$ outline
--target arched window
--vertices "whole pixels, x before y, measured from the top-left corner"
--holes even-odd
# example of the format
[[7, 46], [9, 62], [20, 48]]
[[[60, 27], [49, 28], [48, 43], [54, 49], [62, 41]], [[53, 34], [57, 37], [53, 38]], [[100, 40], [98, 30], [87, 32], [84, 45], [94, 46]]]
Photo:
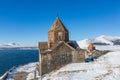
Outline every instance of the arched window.
[[63, 38], [63, 33], [62, 32], [58, 32], [58, 39], [60, 42]]

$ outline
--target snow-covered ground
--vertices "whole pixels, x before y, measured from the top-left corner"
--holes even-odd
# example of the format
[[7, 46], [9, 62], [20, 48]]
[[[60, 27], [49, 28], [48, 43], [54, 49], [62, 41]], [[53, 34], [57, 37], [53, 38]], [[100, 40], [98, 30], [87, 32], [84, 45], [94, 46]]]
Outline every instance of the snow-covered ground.
[[[118, 80], [120, 79], [120, 48], [118, 48], [119, 50], [116, 50], [112, 52], [110, 52], [107, 54], [103, 56], [102, 56], [97, 60], [93, 62], [87, 63], [72, 63], [65, 66], [58, 70], [57, 70], [45, 75], [46, 76], [42, 77], [42, 80], [49, 80], [47, 79], [52, 80]], [[36, 66], [37, 63], [30, 63], [30, 64], [23, 66], [21, 66], [11, 72], [8, 77], [7, 80], [11, 80], [11, 79], [15, 73], [20, 72], [22, 71], [27, 72], [29, 73], [27, 77], [27, 80], [33, 79], [34, 77], [35, 70]], [[40, 75], [39, 77], [37, 72], [37, 77], [41, 80]], [[108, 48], [104, 46], [104, 50], [106, 48]]]
[[119, 80], [120, 78], [120, 64], [119, 60], [120, 56], [120, 51], [115, 51], [117, 52], [110, 52], [107, 54], [101, 57], [97, 60], [94, 62], [86, 63], [82, 62], [84, 63], [75, 63], [69, 64], [66, 66], [62, 68], [61, 69], [46, 75], [42, 80], [48, 80], [46, 79], [53, 80]]
[[[50, 73], [45, 75], [41, 78], [42, 77], [38, 76], [38, 72], [36, 72], [37, 78], [39, 78], [39, 80], [119, 80], [120, 78], [120, 46], [118, 45], [113, 45], [111, 42], [110, 45], [96, 45], [95, 47], [100, 50], [112, 50], [112, 52], [107, 53], [107, 54], [100, 57], [95, 61], [94, 62], [84, 63], [86, 62], [78, 63], [72, 63], [65, 66], [58, 70], [53, 71]], [[27, 79], [28, 80], [30, 80], [34, 78], [35, 68], [36, 70], [36, 64], [38, 63], [33, 63], [23, 66], [19, 67], [11, 72], [8, 76], [7, 80], [11, 80], [12, 77], [15, 73], [23, 71], [26, 72], [28, 72]], [[85, 40], [81, 41], [78, 41], [79, 46], [84, 48], [88, 48], [85, 46], [89, 44], [87, 42], [90, 40]], [[113, 40], [114, 39], [110, 37], [110, 39], [111, 39]], [[105, 36], [104, 37], [106, 40]]]
[[20, 66], [12, 71], [13, 72], [10, 72], [6, 80], [12, 80], [13, 77], [16, 73], [21, 72], [25, 72], [29, 73], [27, 79], [27, 80], [31, 80], [28, 78], [34, 78], [34, 74], [36, 69], [36, 64], [37, 66], [38, 62], [34, 63], [30, 63], [26, 65], [22, 66]]

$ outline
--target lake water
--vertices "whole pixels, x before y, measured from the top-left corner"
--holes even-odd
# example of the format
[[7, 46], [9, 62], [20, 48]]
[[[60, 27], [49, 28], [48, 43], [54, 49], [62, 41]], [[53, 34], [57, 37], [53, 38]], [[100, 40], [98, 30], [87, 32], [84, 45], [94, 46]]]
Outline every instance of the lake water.
[[37, 62], [39, 60], [38, 57], [38, 50], [0, 50], [0, 76], [3, 74], [12, 67], [15, 66], [23, 65], [31, 62]]

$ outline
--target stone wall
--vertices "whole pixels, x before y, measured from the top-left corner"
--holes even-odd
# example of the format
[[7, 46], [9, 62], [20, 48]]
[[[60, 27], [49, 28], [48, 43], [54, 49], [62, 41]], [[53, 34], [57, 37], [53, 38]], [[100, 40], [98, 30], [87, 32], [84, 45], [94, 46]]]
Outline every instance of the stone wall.
[[48, 49], [48, 42], [39, 42], [38, 44], [40, 52], [43, 52]]
[[67, 45], [65, 44], [67, 43], [63, 43], [59, 44], [56, 48], [51, 51], [48, 51], [40, 54], [40, 59], [41, 57], [40, 62], [40, 66], [41, 64], [40, 71], [41, 69], [40, 73], [41, 71], [40, 75], [42, 75], [46, 73], [48, 73], [56, 69], [58, 69], [67, 64], [72, 62], [72, 54], [74, 50], [69, 47], [71, 46]]
[[83, 62], [85, 58], [85, 51], [87, 50], [81, 49], [74, 51], [73, 55], [72, 53], [73, 57], [72, 58], [72, 62], [76, 63], [77, 62]]

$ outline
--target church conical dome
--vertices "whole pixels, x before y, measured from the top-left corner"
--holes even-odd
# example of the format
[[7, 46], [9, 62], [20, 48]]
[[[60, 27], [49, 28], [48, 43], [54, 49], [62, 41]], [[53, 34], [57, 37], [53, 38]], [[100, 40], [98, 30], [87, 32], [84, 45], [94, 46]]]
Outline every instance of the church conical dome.
[[61, 20], [57, 17], [56, 18], [56, 19], [52, 26], [51, 27], [49, 31], [60, 30], [64, 30], [64, 31], [68, 32], [67, 28], [65, 27]]

